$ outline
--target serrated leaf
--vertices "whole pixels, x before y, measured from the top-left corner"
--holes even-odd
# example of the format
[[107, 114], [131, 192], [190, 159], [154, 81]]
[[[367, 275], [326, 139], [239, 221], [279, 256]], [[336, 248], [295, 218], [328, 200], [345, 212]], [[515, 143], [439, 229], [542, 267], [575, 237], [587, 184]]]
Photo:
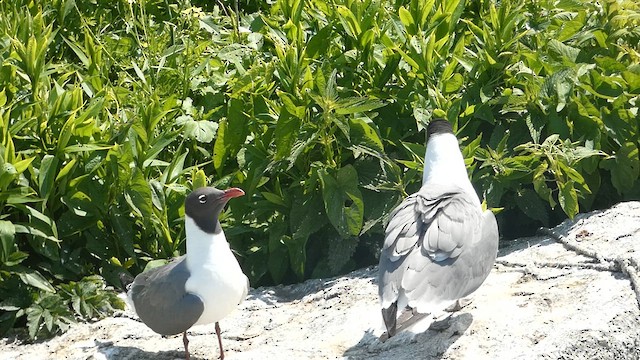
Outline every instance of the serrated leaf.
[[201, 143], [211, 143], [215, 137], [218, 128], [218, 124], [214, 122], [206, 120], [189, 120], [185, 122], [184, 127], [185, 135], [190, 138], [192, 138]]
[[343, 115], [353, 114], [358, 113], [369, 111], [379, 108], [385, 105], [382, 101], [377, 100], [373, 100], [363, 97], [351, 97], [349, 98], [340, 99], [336, 102], [334, 110], [336, 114]]

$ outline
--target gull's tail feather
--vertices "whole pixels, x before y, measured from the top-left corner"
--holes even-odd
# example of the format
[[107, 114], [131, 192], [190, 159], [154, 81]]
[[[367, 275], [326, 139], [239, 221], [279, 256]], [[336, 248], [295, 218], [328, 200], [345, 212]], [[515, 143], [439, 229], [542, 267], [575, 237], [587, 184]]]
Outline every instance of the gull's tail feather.
[[382, 314], [385, 325], [387, 329], [387, 333], [389, 338], [396, 334], [397, 306], [397, 301], [395, 301], [387, 308], [382, 308]]

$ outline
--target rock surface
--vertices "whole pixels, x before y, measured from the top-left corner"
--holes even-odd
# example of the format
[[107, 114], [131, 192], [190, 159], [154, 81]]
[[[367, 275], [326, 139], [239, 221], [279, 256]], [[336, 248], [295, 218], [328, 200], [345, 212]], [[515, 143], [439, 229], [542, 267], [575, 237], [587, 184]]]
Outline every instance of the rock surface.
[[[474, 295], [472, 303], [452, 315], [439, 330], [427, 329], [430, 317], [384, 343], [377, 339], [383, 333], [377, 295], [376, 268], [362, 269], [340, 278], [310, 280], [302, 284], [254, 289], [240, 308], [221, 322], [226, 359], [560, 359], [640, 359], [640, 313], [632, 279], [637, 279], [637, 266], [640, 261], [640, 202], [620, 203], [609, 210], [578, 215], [573, 221], [567, 221], [543, 235], [506, 242], [508, 246], [501, 249], [497, 263], [489, 278]], [[45, 342], [26, 344], [10, 337], [0, 340], [0, 359], [184, 359], [181, 336], [164, 338], [154, 333], [127, 312], [119, 316], [88, 324], [75, 325], [65, 334]], [[218, 352], [213, 326], [200, 326], [190, 330], [192, 359], [216, 359]]]

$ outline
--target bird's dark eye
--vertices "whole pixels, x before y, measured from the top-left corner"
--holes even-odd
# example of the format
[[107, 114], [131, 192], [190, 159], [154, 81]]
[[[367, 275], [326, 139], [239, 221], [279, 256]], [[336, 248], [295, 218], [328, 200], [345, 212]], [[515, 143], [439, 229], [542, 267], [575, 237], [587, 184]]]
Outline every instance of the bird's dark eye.
[[205, 204], [207, 202], [207, 198], [206, 195], [200, 195], [198, 198], [198, 199], [201, 204]]

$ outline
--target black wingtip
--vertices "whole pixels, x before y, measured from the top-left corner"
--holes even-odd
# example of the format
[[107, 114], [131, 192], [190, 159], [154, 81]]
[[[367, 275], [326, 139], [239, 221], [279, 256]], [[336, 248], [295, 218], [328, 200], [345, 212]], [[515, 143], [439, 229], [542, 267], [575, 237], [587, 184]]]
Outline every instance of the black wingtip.
[[437, 134], [449, 133], [453, 134], [452, 124], [444, 119], [438, 118], [433, 120], [428, 124], [427, 131], [427, 138], [431, 137], [432, 135]]
[[121, 272], [118, 276], [119, 276], [120, 284], [121, 284], [121, 288], [123, 291], [127, 291], [130, 284], [134, 282], [134, 277], [129, 274], [125, 272]]
[[397, 308], [397, 301], [388, 306], [390, 307], [382, 310], [382, 315], [387, 331], [388, 338], [390, 338], [396, 334], [396, 330]]

